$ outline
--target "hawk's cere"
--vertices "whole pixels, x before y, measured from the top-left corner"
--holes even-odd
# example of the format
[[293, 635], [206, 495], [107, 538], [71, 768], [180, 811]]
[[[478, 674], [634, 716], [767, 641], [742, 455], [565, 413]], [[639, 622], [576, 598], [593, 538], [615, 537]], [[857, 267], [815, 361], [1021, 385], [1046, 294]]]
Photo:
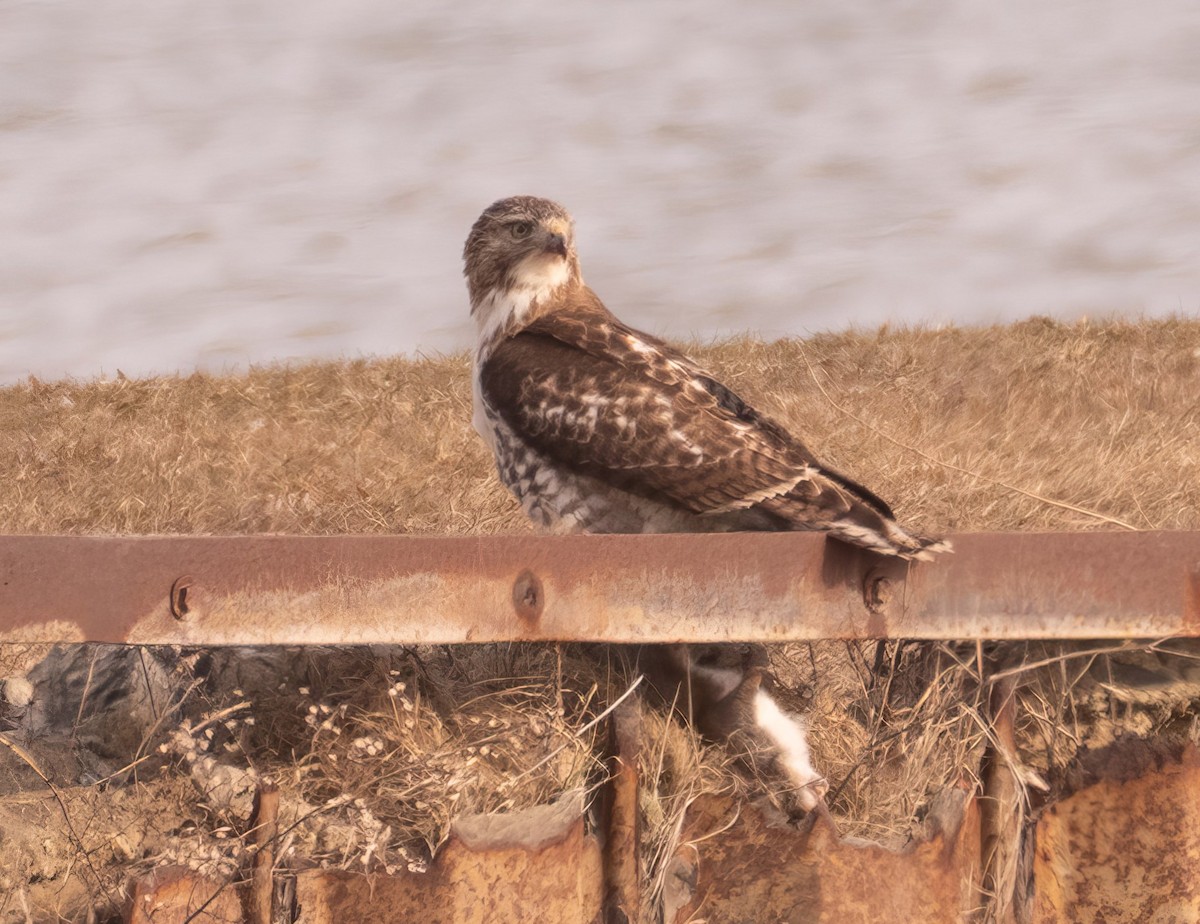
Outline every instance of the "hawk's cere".
[[559, 531], [605, 533], [753, 530], [821, 530], [854, 545], [907, 559], [925, 559], [949, 546], [902, 529], [885, 502], [853, 481], [822, 466], [803, 443], [670, 346], [621, 323], [582, 280], [570, 215], [557, 203], [534, 197], [513, 197], [493, 203], [476, 221], [464, 246], [465, 273], [479, 337], [474, 359], [474, 425], [494, 451], [501, 478], [536, 523]]

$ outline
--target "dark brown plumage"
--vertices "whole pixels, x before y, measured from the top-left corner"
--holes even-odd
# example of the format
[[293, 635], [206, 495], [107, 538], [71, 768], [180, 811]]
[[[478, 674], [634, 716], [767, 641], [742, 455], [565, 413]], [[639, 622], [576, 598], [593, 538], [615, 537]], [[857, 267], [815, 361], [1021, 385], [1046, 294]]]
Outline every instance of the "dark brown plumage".
[[555, 203], [526, 196], [495, 202], [475, 223], [464, 250], [469, 293], [481, 336], [475, 358], [476, 426], [495, 450], [501, 477], [534, 519], [545, 526], [569, 531], [646, 532], [734, 530], [825, 530], [843, 541], [902, 558], [926, 558], [948, 545], [903, 530], [884, 501], [850, 479], [822, 466], [804, 444], [673, 348], [618, 321], [582, 281], [569, 214]]

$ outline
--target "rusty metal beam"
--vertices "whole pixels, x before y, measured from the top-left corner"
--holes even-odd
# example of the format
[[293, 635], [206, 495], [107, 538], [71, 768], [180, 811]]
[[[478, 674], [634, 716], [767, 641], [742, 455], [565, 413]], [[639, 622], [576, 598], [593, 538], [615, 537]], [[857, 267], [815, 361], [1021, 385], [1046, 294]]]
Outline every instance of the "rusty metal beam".
[[864, 553], [812, 533], [645, 536], [341, 537], [88, 537], [0, 536], [0, 642], [95, 641], [155, 644], [263, 644], [452, 643], [524, 639], [635, 642], [905, 637], [1011, 639], [1200, 636], [1200, 532], [961, 534], [954, 537], [956, 553], [913, 566]]

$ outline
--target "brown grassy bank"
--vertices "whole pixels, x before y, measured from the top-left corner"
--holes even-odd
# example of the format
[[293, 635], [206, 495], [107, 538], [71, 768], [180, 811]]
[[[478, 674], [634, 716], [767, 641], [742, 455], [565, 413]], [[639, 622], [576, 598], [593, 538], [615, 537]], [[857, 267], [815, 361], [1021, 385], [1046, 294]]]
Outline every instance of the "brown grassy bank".
[[[1200, 320], [1065, 325], [1037, 319], [1002, 328], [856, 332], [774, 343], [740, 340], [698, 348], [694, 352], [738, 391], [797, 430], [823, 458], [891, 500], [905, 519], [925, 530], [1114, 528], [1112, 524], [1045, 503], [996, 484], [1002, 482], [1106, 514], [1138, 528], [1197, 528], [1200, 519]], [[501, 488], [481, 442], [470, 429], [468, 363], [464, 354], [432, 360], [377, 359], [262, 368], [228, 378], [208, 375], [100, 382], [28, 382], [0, 390], [0, 532], [137, 533], [486, 533], [529, 528]]]

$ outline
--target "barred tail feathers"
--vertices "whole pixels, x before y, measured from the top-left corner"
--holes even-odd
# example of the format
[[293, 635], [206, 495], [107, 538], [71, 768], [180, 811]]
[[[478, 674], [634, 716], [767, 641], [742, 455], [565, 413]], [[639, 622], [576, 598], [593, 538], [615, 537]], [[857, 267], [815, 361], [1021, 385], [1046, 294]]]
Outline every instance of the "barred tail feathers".
[[897, 523], [890, 509], [872, 494], [848, 479], [834, 473], [822, 471], [811, 480], [803, 482], [785, 495], [765, 500], [761, 507], [786, 521], [792, 529], [826, 531], [838, 539], [854, 546], [908, 560], [932, 560], [935, 554], [953, 551], [950, 542], [910, 533]]
[[932, 561], [935, 554], [953, 552], [952, 544], [946, 540], [931, 538], [908, 532], [893, 521], [885, 521], [884, 530], [873, 534], [857, 523], [843, 519], [834, 521], [828, 531], [836, 537], [848, 543], [907, 560]]

